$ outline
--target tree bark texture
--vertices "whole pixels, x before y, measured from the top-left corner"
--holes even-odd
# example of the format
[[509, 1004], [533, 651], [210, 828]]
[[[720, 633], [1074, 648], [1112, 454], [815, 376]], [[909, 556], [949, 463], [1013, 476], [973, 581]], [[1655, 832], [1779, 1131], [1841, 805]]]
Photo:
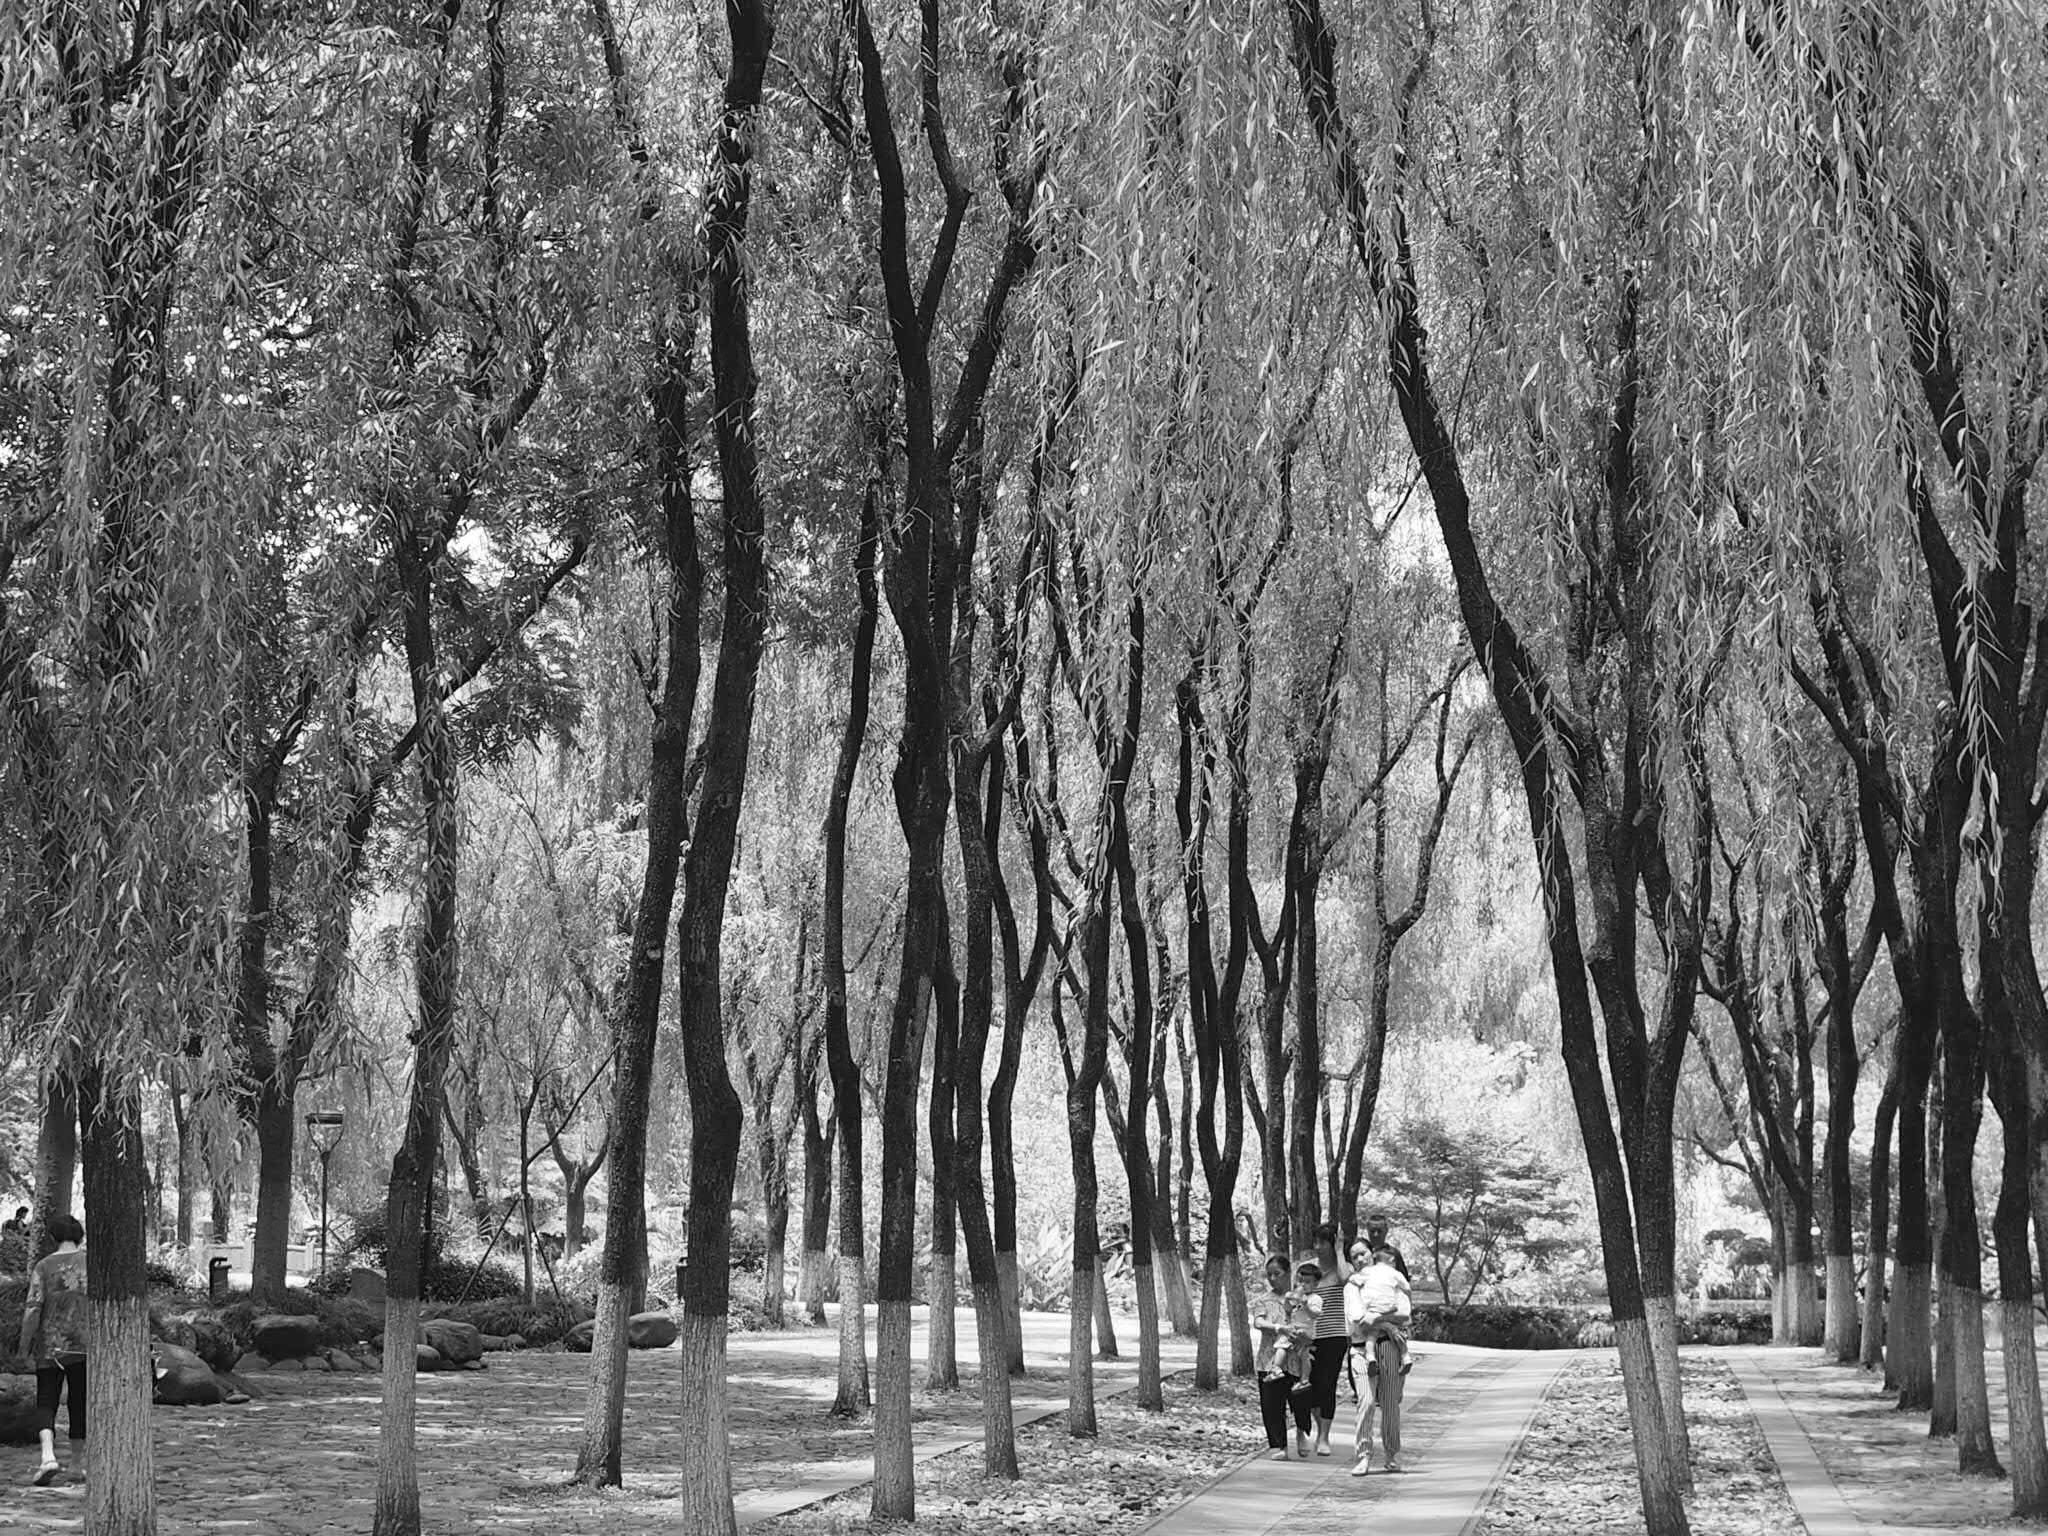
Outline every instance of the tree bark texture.
[[112, 1536], [154, 1536], [156, 1521], [152, 1388], [146, 1255], [146, 1173], [138, 1093], [95, 1066], [82, 1073], [77, 1100], [82, 1117], [88, 1306], [87, 1327], [87, 1410], [93, 1466], [85, 1488], [87, 1530]]

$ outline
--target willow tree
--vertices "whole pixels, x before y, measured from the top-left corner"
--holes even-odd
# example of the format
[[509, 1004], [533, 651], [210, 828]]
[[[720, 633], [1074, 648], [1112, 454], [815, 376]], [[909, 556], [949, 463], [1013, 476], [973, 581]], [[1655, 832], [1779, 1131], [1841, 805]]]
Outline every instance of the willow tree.
[[[1959, 1463], [1966, 1473], [1996, 1470], [1984, 1384], [1981, 1261], [1971, 1164], [1987, 1054], [2024, 1061], [2032, 1129], [2042, 1126], [2048, 1020], [2029, 938], [2040, 742], [2041, 638], [2025, 581], [2027, 497], [2044, 442], [2038, 291], [2043, 247], [2030, 170], [2043, 150], [2037, 104], [2048, 81], [2048, 58], [2036, 28], [2013, 13], [1940, 5], [1869, 28], [1847, 6], [1808, 12], [1773, 6], [1730, 22], [1723, 32], [1730, 55], [1793, 141], [1771, 140], [1770, 170], [1818, 235], [1811, 251], [1782, 251], [1772, 270], [1786, 303], [1798, 303], [1814, 344], [1808, 361], [1845, 385], [1861, 412], [1814, 411], [1843, 467], [1852, 532], [1916, 561], [1933, 636], [1920, 655], [1938, 702], [1922, 794], [1888, 807], [1913, 897], [1894, 962], [1938, 1032], [1943, 1092], [1940, 1382], [1951, 1377]], [[2029, 1338], [2009, 1350], [2018, 1452], [2037, 1464], [2014, 1481], [2038, 1494], [2045, 1474]], [[1973, 865], [1982, 878], [1973, 998], [1958, 884]], [[1885, 632], [1860, 629], [1877, 640], [1843, 657], [1879, 711], [1889, 704], [1867, 675]], [[1902, 1196], [1918, 1110], [1911, 1081], [1900, 1099]], [[2031, 1192], [2037, 1223], [2042, 1210], [2041, 1147], [2030, 1136]], [[1940, 1430], [1951, 1403], [1939, 1389], [1930, 1403]], [[1900, 1244], [1920, 1241], [1902, 1207]], [[1848, 737], [1851, 755], [1877, 753]]]
[[233, 144], [234, 90], [260, 19], [253, 3], [163, 17], [140, 29], [110, 10], [56, 8], [17, 17], [0, 36], [0, 60], [17, 118], [0, 170], [10, 214], [0, 258], [17, 325], [38, 343], [14, 353], [27, 365], [39, 356], [69, 378], [47, 398], [63, 417], [29, 415], [11, 449], [63, 442], [33, 496], [0, 534], [0, 724], [8, 760], [22, 764], [35, 852], [24, 917], [46, 918], [30, 977], [36, 1062], [79, 1116], [88, 1244], [88, 1397], [97, 1466], [86, 1487], [86, 1525], [109, 1536], [145, 1536], [155, 1530], [141, 1091], [154, 1063], [181, 1048], [187, 1004], [209, 995], [208, 961], [224, 944], [205, 919], [217, 906], [206, 778], [222, 774], [212, 739], [189, 723], [225, 714], [236, 666], [227, 648], [236, 581], [224, 532], [249, 511], [212, 470], [225, 457], [264, 462], [210, 382], [231, 367], [225, 340], [246, 340], [248, 317], [233, 300], [226, 241], [207, 239]]
[[[905, 925], [890, 1021], [884, 1091], [881, 1238], [876, 1290], [878, 1308], [874, 1512], [877, 1519], [913, 1519], [915, 1499], [910, 1430], [910, 1317], [917, 1165], [916, 1110], [922, 1049], [934, 989], [950, 968], [943, 846], [951, 802], [946, 696], [959, 556], [954, 477], [956, 463], [980, 416], [1003, 339], [1009, 295], [1027, 276], [1038, 254], [1031, 216], [1039, 181], [1030, 175], [1005, 187], [1007, 208], [978, 311], [948, 390], [939, 377], [942, 326], [972, 192], [952, 149], [944, 87], [945, 25], [935, 0], [919, 8], [915, 81], [927, 154], [941, 200], [938, 229], [921, 280], [913, 276], [910, 225], [914, 202], [882, 50], [865, 0], [846, 0], [842, 13], [859, 63], [861, 109], [880, 207], [879, 263], [900, 393], [905, 468], [903, 506], [888, 539], [884, 590], [903, 645], [903, 714], [892, 788], [907, 847]], [[1017, 71], [990, 126], [992, 135], [1019, 135], [1027, 129], [1035, 83], [1028, 65]]]
[[[1592, 1179], [1647, 1524], [1659, 1536], [1685, 1531], [1688, 1454], [1676, 1359], [1673, 1110], [1696, 986], [1712, 844], [1699, 737], [1721, 600], [1672, 602], [1688, 588], [1682, 511], [1694, 495], [1669, 454], [1701, 412], [1672, 382], [1684, 378], [1683, 327], [1663, 325], [1686, 304], [1675, 248], [1687, 232], [1673, 192], [1691, 144], [1678, 109], [1688, 87], [1676, 34], [1651, 13], [1508, 12], [1492, 59], [1488, 13], [1386, 19], [1370, 40], [1392, 89], [1354, 118], [1320, 0], [1288, 0], [1285, 11], [1301, 97], [1383, 332], [1385, 373], [1437, 517], [1465, 625], [1516, 754], [1539, 868], [1567, 1074]], [[1457, 296], [1424, 289], [1415, 246], [1438, 232], [1410, 217], [1425, 178], [1443, 188], [1433, 156], [1460, 157], [1469, 139], [1436, 131], [1466, 69], [1483, 61], [1499, 68], [1506, 107], [1484, 131], [1505, 176], [1444, 198], [1446, 247], [1464, 254], [1474, 316], [1502, 347], [1496, 399], [1502, 425], [1521, 439], [1516, 472], [1538, 509], [1562, 621], [1553, 637], [1507, 611], [1509, 566], [1482, 543], [1465, 445], [1436, 388], [1427, 316]], [[1660, 972], [1658, 993], [1646, 992], [1638, 969], [1646, 959]], [[1604, 1026], [1610, 1098], [1595, 1021]]]

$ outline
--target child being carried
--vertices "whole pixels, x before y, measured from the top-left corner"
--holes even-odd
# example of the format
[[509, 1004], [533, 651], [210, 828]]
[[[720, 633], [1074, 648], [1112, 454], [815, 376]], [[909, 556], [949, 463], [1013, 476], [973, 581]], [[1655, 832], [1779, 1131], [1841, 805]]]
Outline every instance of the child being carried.
[[1382, 1247], [1368, 1252], [1362, 1243], [1353, 1250], [1352, 1260], [1355, 1266], [1345, 1285], [1345, 1319], [1352, 1345], [1372, 1354], [1375, 1341], [1382, 1338], [1394, 1344], [1400, 1372], [1405, 1375], [1409, 1369], [1407, 1330], [1412, 1320], [1412, 1297], [1409, 1279], [1395, 1264], [1392, 1250]]

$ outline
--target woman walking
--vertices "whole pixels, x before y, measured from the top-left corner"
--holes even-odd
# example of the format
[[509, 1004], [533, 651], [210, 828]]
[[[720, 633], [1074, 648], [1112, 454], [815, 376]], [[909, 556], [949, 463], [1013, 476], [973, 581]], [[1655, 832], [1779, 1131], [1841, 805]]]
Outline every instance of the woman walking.
[[49, 1486], [64, 1471], [56, 1456], [54, 1439], [55, 1413], [61, 1396], [68, 1407], [70, 1441], [77, 1445], [86, 1439], [86, 1369], [87, 1283], [83, 1225], [73, 1216], [57, 1213], [46, 1220], [46, 1231], [57, 1247], [32, 1268], [22, 1323], [19, 1351], [34, 1361], [37, 1381], [37, 1419], [42, 1460], [32, 1482], [37, 1486]]
[[1349, 1351], [1349, 1337], [1344, 1315], [1344, 1293], [1350, 1269], [1336, 1249], [1337, 1229], [1334, 1223], [1325, 1223], [1314, 1229], [1315, 1259], [1321, 1270], [1319, 1292], [1321, 1306], [1314, 1333], [1310, 1378], [1310, 1398], [1316, 1426], [1314, 1454], [1319, 1457], [1331, 1456], [1329, 1437], [1337, 1409], [1337, 1386]]
[[1311, 1417], [1305, 1380], [1308, 1340], [1298, 1336], [1289, 1318], [1293, 1297], [1289, 1287], [1289, 1270], [1285, 1258], [1276, 1254], [1267, 1260], [1264, 1271], [1270, 1290], [1253, 1301], [1250, 1320], [1259, 1337], [1257, 1368], [1261, 1411], [1272, 1460], [1289, 1461], [1288, 1422], [1291, 1413], [1295, 1426], [1295, 1453], [1307, 1459]]

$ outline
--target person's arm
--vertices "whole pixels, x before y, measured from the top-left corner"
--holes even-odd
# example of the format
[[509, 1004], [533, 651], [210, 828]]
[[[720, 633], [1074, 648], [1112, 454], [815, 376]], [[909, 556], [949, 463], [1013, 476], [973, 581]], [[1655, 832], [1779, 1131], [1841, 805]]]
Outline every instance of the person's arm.
[[29, 1286], [23, 1314], [19, 1344], [19, 1352], [25, 1356], [30, 1353], [40, 1326], [44, 1295], [42, 1266], [38, 1264], [31, 1268]]

